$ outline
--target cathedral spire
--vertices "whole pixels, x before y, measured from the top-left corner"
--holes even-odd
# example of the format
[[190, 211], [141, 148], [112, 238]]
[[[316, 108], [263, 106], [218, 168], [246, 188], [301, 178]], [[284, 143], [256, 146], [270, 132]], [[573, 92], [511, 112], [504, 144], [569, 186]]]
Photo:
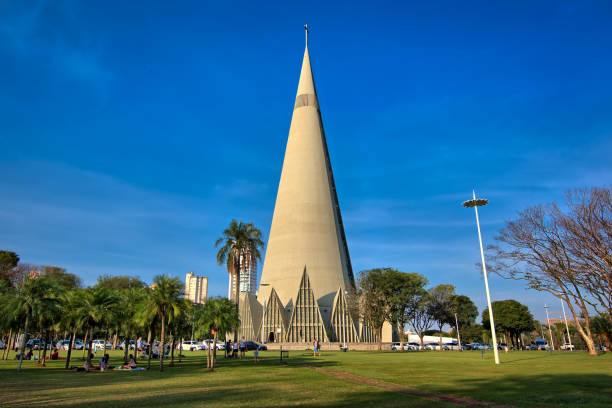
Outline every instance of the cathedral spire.
[[[259, 299], [267, 299], [270, 291], [274, 287], [280, 300], [289, 312], [295, 307], [302, 274], [306, 269], [326, 326], [331, 318], [331, 311], [336, 292], [354, 287], [354, 281], [326, 140], [311, 65], [308, 48], [306, 43], [289, 134], [261, 278], [268, 285], [260, 288]], [[309, 30], [305, 25], [306, 42]]]

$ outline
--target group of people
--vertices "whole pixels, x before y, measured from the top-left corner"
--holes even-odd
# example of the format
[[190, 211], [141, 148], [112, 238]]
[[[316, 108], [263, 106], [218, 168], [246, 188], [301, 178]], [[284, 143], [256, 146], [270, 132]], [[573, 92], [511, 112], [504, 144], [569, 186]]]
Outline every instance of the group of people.
[[[85, 360], [82, 367], [76, 366], [72, 366], [70, 369], [74, 371], [82, 371], [86, 372], [93, 371], [107, 371], [113, 369], [109, 363], [109, 354], [105, 354], [99, 358], [99, 366], [93, 365], [92, 366], [91, 362], [94, 358], [94, 354], [90, 353], [89, 358]], [[129, 370], [136, 369], [137, 365], [134, 357], [131, 353], [129, 356], [129, 362], [127, 365], [114, 367], [114, 369], [119, 370]]]
[[[247, 349], [247, 344], [244, 335], [239, 341], [233, 342], [228, 338], [225, 344], [225, 358], [238, 358], [242, 359], [246, 355]], [[254, 359], [256, 363], [258, 362], [259, 352], [256, 348], [254, 351]]]

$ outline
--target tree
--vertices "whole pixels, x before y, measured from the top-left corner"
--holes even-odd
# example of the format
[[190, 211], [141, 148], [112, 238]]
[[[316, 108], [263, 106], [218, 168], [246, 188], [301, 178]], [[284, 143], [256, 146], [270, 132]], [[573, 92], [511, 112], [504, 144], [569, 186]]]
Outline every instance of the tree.
[[[218, 334], [232, 331], [236, 332], [240, 325], [239, 315], [233, 303], [227, 299], [223, 298], [211, 298], [205, 302], [198, 324], [198, 335], [205, 337], [209, 334], [213, 334], [213, 343], [212, 348], [209, 343], [207, 354], [207, 367], [210, 371], [214, 370], [216, 360], [215, 356]], [[211, 348], [215, 354], [211, 357]]]
[[95, 286], [98, 287], [115, 290], [137, 288], [143, 288], [146, 284], [137, 277], [125, 276], [117, 276], [103, 275], [99, 276], [97, 282]]
[[423, 341], [424, 332], [430, 329], [433, 325], [435, 321], [432, 311], [433, 298], [429, 292], [423, 288], [416, 291], [416, 292], [410, 301], [407, 311], [410, 323], [415, 332], [419, 337], [422, 350], [424, 347], [424, 339]]
[[389, 303], [388, 308], [388, 318], [390, 322], [399, 334], [401, 346], [402, 348], [405, 340], [405, 327], [410, 318], [409, 312], [411, 303], [413, 298], [421, 293], [427, 283], [427, 279], [423, 276], [417, 273], [406, 273], [388, 269], [386, 274], [388, 291], [386, 296]]
[[180, 313], [182, 305], [182, 297], [184, 289], [179, 279], [164, 275], [159, 275], [154, 278], [153, 290], [151, 292], [151, 302], [155, 312], [159, 318], [161, 323], [160, 348], [160, 371], [163, 371], [163, 362], [165, 350], [165, 331], [167, 320], [171, 320]]
[[[240, 279], [241, 274], [247, 270], [256, 268], [257, 262], [261, 260], [260, 249], [263, 249], [262, 232], [255, 227], [253, 223], [245, 223], [232, 220], [228, 228], [223, 231], [223, 236], [218, 239], [215, 243], [215, 247], [221, 246], [217, 254], [217, 263], [220, 265], [226, 264], [227, 270], [229, 275], [234, 277], [236, 284], [234, 297], [235, 296], [236, 309], [239, 311]], [[234, 341], [237, 341], [237, 330], [234, 334]]]
[[54, 280], [61, 286], [66, 290], [70, 290], [80, 288], [82, 287], [82, 282], [80, 278], [74, 274], [67, 272], [65, 268], [54, 266], [42, 266], [41, 276], [45, 276], [50, 278]]
[[10, 251], [0, 250], [0, 280], [4, 280], [12, 284], [12, 280], [14, 273], [14, 269], [18, 264], [20, 259], [17, 253]]
[[24, 332], [20, 346], [20, 356], [18, 366], [18, 371], [21, 371], [21, 369], [25, 347], [31, 322], [36, 322], [46, 310], [55, 309], [59, 304], [60, 300], [58, 296], [59, 291], [56, 283], [49, 278], [41, 277], [42, 278], [29, 279], [21, 284], [16, 295], [12, 300], [12, 304], [7, 308], [17, 316], [21, 315], [24, 316]]
[[[514, 300], [492, 301], [493, 312], [495, 321], [495, 329], [506, 334], [507, 338], [510, 339], [515, 348], [520, 348], [519, 340], [522, 333], [531, 331], [535, 329], [533, 316], [529, 311], [528, 307]], [[491, 328], [488, 307], [482, 312], [483, 327], [488, 330]]]
[[601, 341], [606, 344], [608, 350], [612, 350], [612, 321], [608, 315], [603, 313], [596, 316], [594, 316], [591, 321], [591, 329], [594, 334], [600, 337]]
[[[585, 266], [591, 261], [583, 259], [582, 252], [575, 248], [579, 243], [579, 234], [571, 231], [572, 221], [577, 219], [574, 213], [564, 214], [556, 204], [529, 208], [519, 213], [518, 219], [508, 222], [495, 239], [501, 244], [488, 247], [491, 270], [506, 278], [526, 281], [528, 288], [549, 293], [565, 302], [568, 306], [578, 331], [586, 343], [590, 355], [597, 355], [590, 328], [590, 308], [594, 305], [589, 300], [589, 294], [594, 294], [586, 277]], [[602, 228], [607, 229], [608, 245], [611, 241], [609, 231], [610, 220], [609, 213], [603, 210], [601, 217]], [[598, 272], [601, 268], [594, 272], [604, 282], [603, 289], [610, 276]], [[603, 258], [599, 264], [603, 267], [608, 264]], [[574, 204], [569, 198], [569, 208]]]
[[432, 298], [431, 309], [431, 315], [438, 324], [440, 335], [439, 339], [440, 351], [444, 350], [443, 349], [441, 332], [444, 325], [447, 324], [451, 325], [454, 320], [454, 315], [452, 309], [452, 303], [455, 289], [453, 285], [446, 284], [442, 284], [428, 290]]
[[376, 335], [378, 343], [378, 349], [382, 350], [382, 329], [384, 322], [388, 319], [389, 313], [388, 301], [387, 297], [388, 291], [386, 290], [387, 282], [385, 278], [385, 273], [386, 269], [382, 268], [367, 270], [360, 273], [358, 284], [359, 286], [360, 308], [362, 316], [365, 323], [370, 325]]
[[[451, 311], [456, 318], [452, 319], [451, 325], [455, 330], [457, 336], [460, 349], [461, 351], [461, 340], [462, 336], [467, 342], [467, 339], [463, 335], [463, 328], [475, 323], [475, 320], [478, 315], [478, 310], [476, 306], [468, 296], [460, 295], [455, 295], [452, 300], [451, 307]], [[459, 327], [456, 327], [458, 323]]]
[[87, 288], [82, 291], [82, 297], [78, 304], [78, 308], [75, 312], [78, 320], [83, 322], [85, 326], [89, 329], [89, 338], [87, 346], [87, 359], [89, 366], [91, 363], [91, 353], [93, 336], [97, 328], [107, 326], [116, 312], [116, 309], [119, 299], [117, 292], [103, 288]]

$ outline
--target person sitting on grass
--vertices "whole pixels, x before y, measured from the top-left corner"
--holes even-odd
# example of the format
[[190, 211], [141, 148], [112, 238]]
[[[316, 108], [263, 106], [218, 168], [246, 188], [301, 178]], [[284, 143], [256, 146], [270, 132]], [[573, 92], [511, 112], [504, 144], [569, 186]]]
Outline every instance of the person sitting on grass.
[[130, 370], [136, 368], [137, 365], [132, 354], [129, 355], [130, 360], [128, 364], [127, 365], [122, 367], [122, 369], [126, 369]]

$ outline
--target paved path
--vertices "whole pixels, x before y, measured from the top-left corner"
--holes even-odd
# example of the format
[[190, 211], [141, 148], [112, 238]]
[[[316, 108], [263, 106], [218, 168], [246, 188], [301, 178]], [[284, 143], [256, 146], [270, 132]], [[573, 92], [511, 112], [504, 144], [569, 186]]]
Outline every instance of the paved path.
[[515, 408], [508, 405], [498, 405], [488, 402], [460, 396], [431, 391], [428, 391], [396, 384], [384, 381], [356, 375], [345, 372], [322, 367], [306, 366], [305, 367], [315, 371], [351, 382], [363, 385], [367, 385], [388, 391], [417, 397], [438, 402], [452, 403], [464, 407], [485, 408]]

